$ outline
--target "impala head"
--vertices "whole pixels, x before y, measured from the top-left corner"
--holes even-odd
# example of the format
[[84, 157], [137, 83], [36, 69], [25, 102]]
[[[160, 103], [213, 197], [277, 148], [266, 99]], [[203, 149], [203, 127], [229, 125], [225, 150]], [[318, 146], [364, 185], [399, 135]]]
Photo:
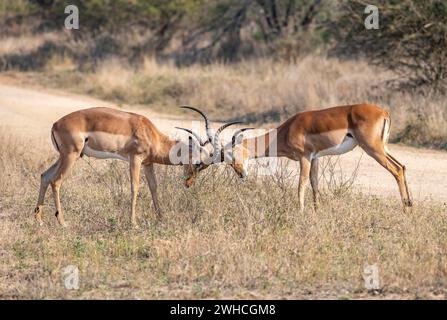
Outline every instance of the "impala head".
[[[204, 142], [198, 134], [189, 129], [176, 127], [187, 132], [190, 134], [190, 140], [194, 138], [198, 150], [200, 150], [200, 155], [194, 159], [198, 159], [198, 161], [189, 163], [189, 165], [185, 165], [184, 174], [186, 179], [185, 183], [187, 187], [190, 187], [194, 182], [199, 172], [205, 169], [210, 165], [214, 163], [220, 163], [225, 161], [229, 163], [241, 178], [247, 176], [248, 158], [248, 150], [240, 142], [238, 138], [242, 132], [252, 128], [246, 128], [238, 130], [233, 136], [231, 144], [224, 147], [221, 143], [220, 138], [221, 132], [229, 126], [242, 123], [243, 122], [236, 121], [224, 124], [213, 135], [210, 127], [210, 123], [206, 115], [201, 111], [195, 108], [187, 106], [183, 106], [180, 108], [186, 108], [198, 112], [204, 119], [207, 138]], [[211, 152], [208, 152], [205, 146], [209, 144], [212, 146]]]
[[186, 106], [181, 106], [181, 108], [189, 109], [194, 111], [200, 114], [204, 119], [207, 136], [207, 140], [202, 140], [199, 134], [189, 129], [178, 127], [175, 128], [186, 131], [189, 135], [189, 147], [190, 155], [188, 163], [184, 165], [184, 169], [185, 185], [188, 188], [192, 186], [197, 176], [198, 172], [204, 169], [206, 161], [210, 158], [210, 155], [206, 148], [208, 144], [212, 144], [212, 136], [210, 127], [210, 123], [206, 115], [200, 110], [192, 107]]
[[188, 161], [183, 165], [183, 169], [184, 173], [183, 174], [185, 178], [185, 185], [189, 188], [194, 182], [198, 172], [199, 172], [198, 167], [206, 161], [210, 156], [208, 151], [194, 140], [190, 138], [188, 146], [189, 151], [188, 154]]
[[229, 166], [233, 168], [237, 175], [241, 178], [245, 178], [248, 174], [248, 170], [249, 158], [250, 154], [246, 144], [243, 140], [243, 136], [242, 133], [247, 130], [254, 129], [252, 128], [244, 128], [238, 130], [233, 134], [231, 142], [225, 146], [221, 148], [220, 152], [220, 156], [221, 160], [226, 162]]

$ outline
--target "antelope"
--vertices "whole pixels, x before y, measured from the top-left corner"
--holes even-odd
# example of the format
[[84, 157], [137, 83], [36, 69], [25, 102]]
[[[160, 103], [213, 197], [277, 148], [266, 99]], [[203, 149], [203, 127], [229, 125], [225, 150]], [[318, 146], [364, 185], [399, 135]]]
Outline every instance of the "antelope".
[[[243, 138], [243, 132], [253, 128], [242, 128], [233, 135], [231, 142], [224, 146], [220, 143], [219, 130], [213, 140], [214, 146], [211, 156], [212, 161], [206, 160], [196, 164], [190, 174], [196, 174], [207, 167], [211, 163], [227, 162], [242, 179], [248, 175], [248, 163], [250, 159], [273, 156], [278, 157], [285, 157], [300, 162], [300, 171], [298, 192], [300, 211], [304, 211], [305, 190], [309, 180], [312, 188], [314, 205], [316, 210], [318, 199], [318, 158], [328, 155], [340, 155], [348, 152], [359, 146], [370, 156], [393, 175], [398, 185], [402, 202], [405, 207], [412, 207], [412, 202], [407, 183], [405, 166], [389, 153], [387, 143], [389, 138], [391, 118], [388, 112], [378, 106], [370, 104], [356, 104], [298, 113], [287, 120], [278, 127], [262, 135], [249, 138]], [[270, 150], [272, 145], [276, 146], [276, 150]]]
[[[195, 175], [193, 163], [199, 162], [208, 157], [208, 151], [189, 137], [189, 145], [179, 140], [173, 140], [163, 133], [148, 119], [141, 115], [102, 107], [76, 111], [63, 117], [54, 123], [51, 130], [51, 140], [59, 155], [59, 159], [42, 174], [39, 194], [35, 211], [37, 222], [43, 226], [42, 211], [45, 195], [49, 185], [51, 185], [56, 209], [56, 217], [60, 225], [66, 226], [60, 200], [60, 189], [63, 181], [76, 161], [84, 155], [100, 159], [117, 159], [129, 162], [131, 187], [131, 224], [136, 226], [136, 203], [139, 186], [140, 171], [142, 166], [148, 183], [157, 217], [160, 219], [162, 214], [157, 194], [157, 183], [153, 164], [176, 165], [184, 165], [184, 175], [194, 178], [186, 179], [185, 183], [188, 187], [192, 185]], [[199, 159], [193, 160], [194, 150], [199, 151]]]

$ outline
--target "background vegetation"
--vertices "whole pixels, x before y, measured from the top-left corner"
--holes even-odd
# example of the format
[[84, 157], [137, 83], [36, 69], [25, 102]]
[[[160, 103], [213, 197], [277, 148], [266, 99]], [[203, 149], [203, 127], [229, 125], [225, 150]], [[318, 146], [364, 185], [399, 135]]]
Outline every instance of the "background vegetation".
[[[127, 104], [140, 104], [169, 111], [179, 104], [189, 103], [201, 106], [217, 120], [240, 118], [250, 122], [278, 122], [299, 111], [336, 105], [366, 102], [377, 103], [391, 110], [394, 122], [393, 141], [419, 146], [447, 148], [447, 106], [446, 92], [447, 66], [447, 4], [443, 1], [378, 1], [380, 30], [368, 30], [364, 27], [365, 5], [362, 1], [277, 0], [172, 0], [168, 1], [150, 0], [74, 0], [3, 0], [0, 6], [0, 70], [12, 72], [17, 71], [32, 73], [26, 77], [53, 87], [62, 87]], [[68, 3], [77, 5], [80, 12], [80, 29], [69, 31], [64, 28], [64, 8]]]
[[[198, 104], [220, 120], [240, 118], [254, 122], [276, 122], [305, 109], [348, 103], [375, 102], [394, 111], [398, 130], [393, 132], [394, 140], [416, 145], [446, 148], [447, 109], [445, 95], [447, 76], [447, 4], [443, 1], [378, 1], [380, 30], [367, 30], [364, 26], [364, 3], [360, 1], [280, 0], [221, 0], [217, 1], [199, 0], [114, 0], [73, 1], [55, 0], [3, 0], [0, 6], [0, 24], [3, 32], [0, 37], [0, 70], [36, 71], [50, 86], [61, 86], [123, 103], [142, 104], [157, 108], [187, 103]], [[76, 4], [80, 12], [80, 30], [64, 30], [64, 9], [68, 2]]]

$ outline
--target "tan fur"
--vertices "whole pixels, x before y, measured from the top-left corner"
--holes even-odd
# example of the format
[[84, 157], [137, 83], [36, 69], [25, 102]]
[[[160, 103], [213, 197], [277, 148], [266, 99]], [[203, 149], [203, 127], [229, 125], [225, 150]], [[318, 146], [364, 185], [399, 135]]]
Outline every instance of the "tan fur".
[[[283, 156], [300, 162], [299, 197], [301, 207], [303, 211], [305, 187], [310, 177], [314, 195], [314, 201], [317, 202], [317, 168], [313, 167], [318, 165], [317, 158], [321, 155], [343, 153], [349, 151], [358, 144], [363, 149], [394, 176], [398, 184], [402, 201], [405, 206], [411, 206], [412, 202], [407, 185], [405, 174], [405, 167], [389, 154], [386, 145], [389, 136], [390, 118], [389, 113], [376, 105], [366, 104], [357, 104], [299, 113], [290, 118], [278, 127], [276, 132], [277, 156]], [[264, 135], [245, 139], [234, 148], [243, 148], [248, 151], [244, 153], [237, 149], [237, 154], [243, 154], [247, 157], [254, 158], [265, 156], [269, 152], [268, 148], [271, 132]], [[236, 159], [231, 165], [240, 176], [245, 175], [241, 171], [245, 169], [239, 164], [245, 159]], [[350, 134], [355, 141], [343, 145], [345, 139], [351, 139]]]
[[[92, 108], [74, 112], [63, 117], [52, 126], [52, 141], [60, 155], [58, 160], [46, 171], [42, 175], [39, 196], [35, 211], [38, 224], [42, 225], [42, 208], [47, 188], [51, 185], [55, 202], [57, 219], [61, 225], [66, 226], [59, 198], [59, 192], [62, 182], [77, 159], [84, 155], [100, 158], [115, 158], [128, 161], [130, 165], [131, 189], [132, 194], [131, 215], [131, 223], [136, 225], [136, 199], [139, 187], [140, 168], [143, 164], [152, 196], [155, 210], [159, 219], [161, 216], [161, 210], [158, 200], [155, 174], [153, 168], [153, 163], [171, 165], [169, 154], [172, 147], [179, 142], [171, 139], [158, 130], [150, 120], [143, 116], [133, 113], [121, 111], [109, 108]], [[187, 174], [191, 175], [192, 166], [185, 164], [185, 170]]]

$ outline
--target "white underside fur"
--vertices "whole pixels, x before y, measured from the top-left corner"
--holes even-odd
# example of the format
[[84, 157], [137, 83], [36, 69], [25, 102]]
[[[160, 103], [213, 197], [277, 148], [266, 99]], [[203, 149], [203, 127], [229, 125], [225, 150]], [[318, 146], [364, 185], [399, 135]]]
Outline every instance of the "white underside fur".
[[82, 153], [89, 157], [92, 157], [100, 159], [119, 159], [125, 161], [129, 161], [128, 157], [125, 157], [117, 153], [104, 151], [100, 151], [89, 148], [86, 143], [83, 149]]
[[326, 149], [318, 152], [314, 155], [314, 158], [316, 158], [328, 155], [340, 155], [348, 152], [355, 148], [358, 144], [356, 140], [352, 137], [348, 136], [346, 136], [342, 143], [331, 148]]

